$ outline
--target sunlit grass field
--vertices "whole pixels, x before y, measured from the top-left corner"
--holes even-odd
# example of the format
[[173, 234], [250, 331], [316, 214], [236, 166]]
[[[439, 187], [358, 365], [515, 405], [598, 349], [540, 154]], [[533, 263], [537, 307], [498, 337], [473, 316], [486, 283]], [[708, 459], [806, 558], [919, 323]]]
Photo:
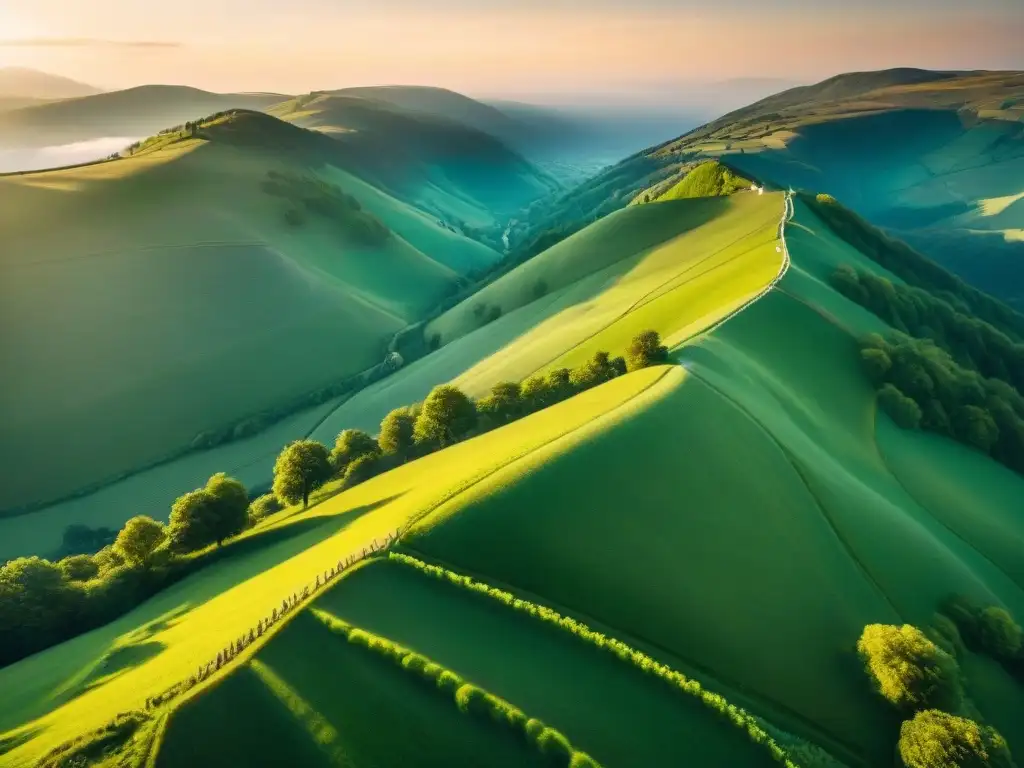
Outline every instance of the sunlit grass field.
[[250, 533], [239, 554], [198, 572], [111, 624], [0, 670], [0, 686], [8, 693], [0, 704], [0, 733], [24, 725], [37, 735], [26, 744], [0, 757], [0, 765], [26, 765], [65, 740], [104, 724], [119, 712], [141, 706], [145, 700], [187, 676], [294, 591], [309, 583], [315, 574], [399, 528], [410, 519], [479, 482], [494, 471], [543, 446], [557, 445], [568, 451], [584, 435], [604, 427], [677, 385], [680, 374], [673, 368], [653, 368], [627, 376], [502, 429], [409, 464], [337, 496], [303, 514], [286, 510]]

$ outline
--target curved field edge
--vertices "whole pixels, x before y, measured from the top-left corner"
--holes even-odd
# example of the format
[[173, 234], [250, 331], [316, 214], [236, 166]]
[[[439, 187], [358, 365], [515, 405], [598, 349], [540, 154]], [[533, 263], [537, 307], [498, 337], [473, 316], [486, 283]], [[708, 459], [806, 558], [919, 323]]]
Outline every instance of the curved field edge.
[[[294, 586], [305, 584], [344, 555], [360, 551], [374, 540], [387, 536], [541, 448], [564, 451], [664, 395], [681, 382], [684, 373], [676, 366], [662, 366], [629, 374], [503, 428], [410, 463], [327, 500], [302, 516], [283, 515], [260, 532], [260, 536], [302, 527], [299, 534], [227, 559], [182, 581], [115, 622], [0, 670], [0, 686], [9, 693], [0, 704], [0, 726], [7, 735], [35, 733], [0, 758], [0, 765], [26, 766], [55, 746], [106, 723], [122, 710], [143, 707], [145, 700], [187, 677], [237, 636], [239, 629], [251, 627]], [[101, 669], [113, 655], [144, 646], [159, 651], [131, 667], [115, 669], [82, 685], [92, 669]]]
[[442, 567], [430, 564], [406, 554], [393, 552], [387, 556], [393, 561], [414, 569], [425, 575], [451, 584], [497, 602], [515, 611], [520, 612], [571, 634], [581, 641], [607, 652], [647, 674], [653, 675], [684, 695], [694, 697], [707, 707], [734, 725], [754, 743], [764, 748], [774, 761], [790, 768], [797, 768], [785, 751], [765, 729], [759, 720], [741, 708], [731, 704], [722, 696], [706, 690], [696, 681], [690, 679], [623, 642], [592, 629], [582, 622], [562, 615], [550, 608], [518, 598], [509, 592]]

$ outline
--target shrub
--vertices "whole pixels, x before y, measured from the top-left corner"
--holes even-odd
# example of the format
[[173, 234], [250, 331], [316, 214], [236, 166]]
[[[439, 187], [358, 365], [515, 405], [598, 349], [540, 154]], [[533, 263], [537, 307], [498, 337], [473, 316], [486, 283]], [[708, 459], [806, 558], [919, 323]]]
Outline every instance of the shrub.
[[330, 461], [335, 473], [343, 475], [351, 462], [360, 457], [380, 454], [380, 448], [376, 440], [364, 431], [356, 429], [346, 429], [338, 435], [333, 449], [330, 455]]
[[343, 479], [343, 487], [349, 488], [359, 484], [383, 472], [382, 456], [378, 453], [361, 455], [351, 462], [346, 469]]
[[270, 493], [258, 497], [249, 504], [249, 516], [251, 521], [258, 522], [275, 513], [282, 509], [279, 499], [274, 495]]
[[437, 690], [449, 696], [458, 709], [465, 714], [481, 718], [518, 732], [543, 755], [553, 759], [553, 764], [581, 768], [600, 768], [599, 764], [584, 753], [575, 751], [566, 736], [536, 719], [528, 718], [524, 712], [503, 699], [484, 690], [427, 658], [387, 639], [356, 628], [328, 614], [314, 610], [312, 614], [332, 632], [346, 638], [351, 643], [363, 646], [398, 664], [401, 668], [434, 685]]
[[75, 555], [62, 559], [57, 564], [65, 578], [69, 581], [86, 582], [98, 576], [99, 572], [99, 566], [93, 557], [86, 555]]
[[143, 566], [147, 564], [154, 551], [168, 537], [164, 525], [147, 516], [136, 516], [126, 522], [115, 540], [114, 547], [127, 562], [133, 565]]
[[1019, 655], [1024, 644], [1024, 632], [1005, 609], [997, 606], [990, 606], [981, 610], [978, 616], [978, 622], [979, 640], [984, 650], [993, 657], [997, 659], [1011, 659]]
[[923, 414], [921, 409], [915, 401], [907, 396], [892, 384], [885, 384], [878, 392], [878, 404], [893, 420], [896, 424], [905, 429], [915, 429], [920, 426]]
[[637, 335], [630, 343], [626, 350], [625, 359], [627, 370], [632, 371], [655, 365], [666, 364], [669, 360], [668, 349], [661, 342], [660, 336], [656, 331], [648, 330]]
[[994, 729], [982, 726], [973, 721], [935, 710], [925, 710], [916, 714], [913, 719], [905, 721], [901, 727], [898, 748], [899, 755], [906, 768], [1013, 768], [1014, 764], [1005, 741]]
[[383, 454], [407, 457], [411, 452], [414, 446], [414, 432], [416, 418], [411, 408], [403, 407], [392, 410], [381, 423], [378, 444]]
[[476, 426], [477, 412], [474, 403], [459, 389], [450, 385], [441, 385], [433, 389], [424, 402], [415, 424], [414, 437], [416, 443], [444, 448], [463, 438]]
[[928, 639], [920, 629], [910, 625], [900, 626], [874, 624], [866, 626], [857, 644], [857, 650], [879, 694], [900, 710], [907, 712], [935, 707], [955, 711], [961, 707], [962, 692], [959, 668], [954, 658]]

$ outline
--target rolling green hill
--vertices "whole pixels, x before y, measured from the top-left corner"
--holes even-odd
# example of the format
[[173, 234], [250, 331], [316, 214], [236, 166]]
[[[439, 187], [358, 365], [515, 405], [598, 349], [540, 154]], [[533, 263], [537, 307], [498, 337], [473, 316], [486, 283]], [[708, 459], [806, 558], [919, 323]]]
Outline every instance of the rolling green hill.
[[[497, 259], [497, 253], [439, 227], [421, 213], [349, 174], [333, 140], [257, 113], [240, 112], [204, 125], [193, 138], [187, 132], [164, 135], [126, 159], [68, 170], [0, 177], [3, 287], [3, 367], [8, 374], [2, 397], [6, 426], [0, 453], [15, 471], [3, 490], [1, 508], [49, 500], [151, 463], [190, 445], [200, 432], [223, 427], [379, 364], [393, 334], [425, 312], [458, 281], [459, 274]], [[368, 223], [378, 228], [372, 240], [361, 227]], [[363, 210], [346, 213], [350, 198]]]
[[[457, 761], [466, 745], [514, 765], [540, 765], [527, 717], [558, 733], [562, 765], [578, 749], [602, 766], [672, 763], [870, 768], [891, 763], [902, 717], [871, 689], [853, 649], [866, 623], [930, 625], [951, 592], [1024, 616], [1023, 527], [1017, 508], [1024, 479], [978, 452], [936, 435], [897, 427], [880, 409], [859, 358], [859, 337], [886, 324], [832, 288], [832, 275], [842, 263], [889, 278], [894, 274], [842, 238], [808, 206], [772, 192], [630, 206], [506, 275], [479, 296], [507, 304], [501, 318], [475, 329], [456, 307], [442, 348], [361, 394], [364, 412], [394, 404], [395, 390], [424, 388], [475, 358], [481, 379], [521, 378], [654, 327], [671, 342], [674, 364], [631, 373], [511, 424], [411, 462], [325, 500], [304, 514], [285, 509], [225, 548], [225, 556], [108, 626], [0, 670], [0, 685], [11, 693], [0, 706], [0, 766], [27, 766], [61, 743], [100, 727], [120, 712], [140, 710], [132, 736], [90, 736], [73, 751], [105, 737], [122, 758], [169, 766], [288, 755], [314, 764], [393, 765], [415, 748], [426, 765]], [[975, 718], [997, 725], [1018, 754], [1024, 747], [1013, 725], [1023, 684], [975, 649], [958, 652]], [[377, 559], [334, 576], [336, 566], [397, 532], [404, 558]], [[542, 276], [565, 306], [560, 315], [522, 292]], [[218, 670], [204, 665], [255, 627], [245, 648]], [[199, 669], [209, 670], [175, 698], [160, 695]], [[354, 397], [342, 426], [357, 426]], [[778, 238], [780, 219], [791, 213], [784, 244]]]
[[101, 138], [123, 136], [148, 136], [168, 127], [227, 109], [265, 109], [289, 97], [277, 94], [218, 94], [183, 86], [147, 85], [129, 89], [74, 97], [0, 113], [0, 147], [38, 147], [67, 144]]
[[337, 141], [346, 157], [346, 166], [369, 182], [419, 206], [458, 228], [503, 225], [506, 218], [534, 201], [559, 189], [559, 183], [524, 158], [499, 138], [513, 130], [497, 111], [449, 91], [440, 91], [440, 101], [432, 88], [422, 97], [418, 89], [367, 88], [300, 96], [274, 107], [271, 112], [282, 119], [327, 134]]
[[722, 159], [742, 175], [774, 185], [830, 192], [873, 222], [887, 228], [972, 283], [1019, 307], [1024, 291], [1016, 265], [1024, 253], [1024, 211], [1019, 198], [1024, 192], [1024, 74], [1017, 72], [977, 72], [957, 73], [901, 69], [839, 75], [816, 85], [791, 89], [724, 116], [679, 138], [629, 158], [517, 225], [513, 240], [524, 245], [545, 232], [569, 231], [625, 204], [691, 165], [712, 158]]

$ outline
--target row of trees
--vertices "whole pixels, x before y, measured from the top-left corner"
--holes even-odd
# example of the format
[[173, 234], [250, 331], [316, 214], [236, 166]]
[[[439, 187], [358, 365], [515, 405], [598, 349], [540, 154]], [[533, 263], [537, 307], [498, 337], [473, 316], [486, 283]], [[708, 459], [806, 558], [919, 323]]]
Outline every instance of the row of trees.
[[12, 662], [108, 622], [203, 564], [195, 554], [242, 532], [249, 524], [249, 497], [243, 484], [218, 472], [203, 487], [185, 494], [174, 502], [167, 525], [148, 516], [137, 516], [127, 521], [111, 543], [95, 554], [76, 554], [54, 563], [40, 557], [18, 558], [0, 567], [0, 665]]
[[879, 405], [902, 427], [910, 429], [922, 428], [955, 439], [991, 456], [1011, 469], [1024, 474], [1024, 398], [1012, 386], [998, 379], [986, 379], [976, 372], [962, 367], [947, 353], [930, 340], [920, 340], [896, 332], [887, 339], [877, 334], [866, 336], [861, 343], [861, 359], [865, 370], [877, 388]]
[[866, 272], [859, 272], [843, 264], [833, 274], [831, 283], [840, 293], [868, 309], [895, 329], [917, 338], [929, 338], [951, 355], [957, 363], [986, 377], [1003, 381], [1024, 392], [1024, 344], [1011, 338], [987, 322], [965, 314], [963, 307], [957, 307], [925, 290], [893, 282]]
[[474, 401], [456, 387], [449, 385], [436, 386], [422, 403], [393, 410], [382, 421], [377, 439], [362, 430], [346, 429], [339, 434], [332, 450], [314, 440], [294, 441], [279, 455], [274, 468], [273, 494], [281, 504], [302, 504], [305, 509], [313, 491], [334, 477], [342, 478], [345, 487], [349, 487], [411, 459], [445, 448], [457, 442], [505, 425], [628, 372], [668, 362], [668, 352], [656, 331], [646, 331], [634, 338], [623, 356], [612, 359], [607, 352], [597, 352], [590, 361], [574, 369], [560, 368], [545, 376], [534, 376], [522, 383], [504, 382], [495, 385], [487, 396]]
[[811, 195], [800, 192], [800, 198], [837, 235], [863, 254], [908, 283], [926, 290], [967, 314], [981, 319], [1018, 341], [1024, 340], [1024, 317], [1002, 302], [975, 288], [902, 242], [891, 238], [858, 215], [841, 205], [829, 195]]
[[1013, 768], [1014, 764], [1005, 739], [995, 730], [968, 716], [977, 710], [967, 697], [954, 646], [950, 643], [948, 652], [912, 625], [896, 626], [875, 624], [866, 626], [857, 644], [857, 650], [875, 690], [906, 718], [900, 729], [897, 752], [906, 768]]
[[[221, 555], [220, 545], [287, 504], [308, 504], [310, 493], [333, 477], [341, 477], [346, 488], [397, 465], [510, 422], [626, 372], [668, 361], [668, 353], [653, 330], [634, 338], [624, 357], [612, 359], [602, 351], [576, 370], [562, 369], [518, 383], [497, 384], [489, 395], [475, 402], [449, 384], [435, 388], [423, 403], [391, 411], [383, 421], [377, 439], [359, 430], [345, 430], [339, 435], [332, 450], [312, 440], [288, 444], [275, 463], [273, 493], [250, 501], [245, 485], [219, 472], [204, 485], [179, 497], [172, 506], [167, 525], [146, 515], [128, 520], [110, 543], [94, 554], [74, 554], [55, 563], [39, 557], [19, 558], [0, 567], [0, 667], [112, 620], [165, 587]], [[71, 538], [77, 546], [106, 540], [111, 531], [92, 532], [79, 525]]]

